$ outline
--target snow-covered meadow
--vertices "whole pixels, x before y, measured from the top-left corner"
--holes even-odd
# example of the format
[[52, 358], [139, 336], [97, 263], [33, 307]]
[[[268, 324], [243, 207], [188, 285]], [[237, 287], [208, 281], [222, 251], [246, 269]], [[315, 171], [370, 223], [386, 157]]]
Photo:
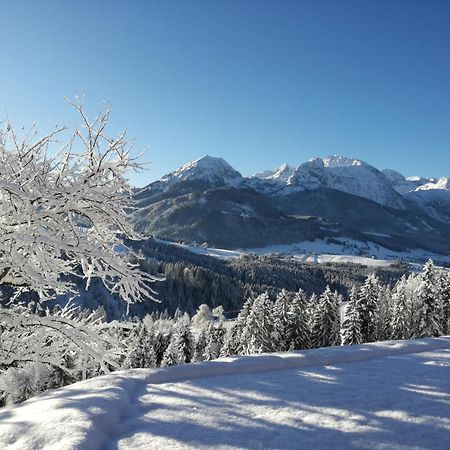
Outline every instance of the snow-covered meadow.
[[282, 353], [229, 358], [168, 368], [124, 371], [78, 383], [46, 394], [0, 412], [0, 441], [7, 450], [49, 449], [166, 449], [170, 448], [273, 449], [446, 449], [450, 442], [450, 337], [404, 341], [395, 341]]
[[358, 264], [369, 267], [385, 267], [390, 265], [395, 261], [401, 260], [407, 262], [413, 267], [419, 267], [421, 263], [431, 258], [438, 264], [450, 265], [450, 257], [434, 253], [421, 249], [412, 249], [402, 252], [388, 249], [368, 241], [362, 241], [340, 236], [332, 242], [326, 239], [318, 239], [291, 244], [272, 245], [264, 247], [230, 250], [199, 246], [186, 243], [173, 242], [156, 238], [152, 238], [157, 242], [183, 248], [196, 254], [204, 255], [222, 259], [232, 259], [241, 257], [247, 254], [253, 254], [258, 256], [273, 255], [283, 258], [292, 258], [299, 261], [315, 263], [349, 263]]

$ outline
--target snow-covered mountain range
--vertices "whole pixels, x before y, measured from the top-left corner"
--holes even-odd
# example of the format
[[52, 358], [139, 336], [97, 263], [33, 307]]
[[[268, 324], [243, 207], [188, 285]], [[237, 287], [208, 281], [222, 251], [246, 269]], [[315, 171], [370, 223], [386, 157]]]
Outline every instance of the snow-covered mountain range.
[[382, 205], [399, 209], [407, 209], [409, 201], [424, 209], [437, 218], [441, 218], [439, 208], [434, 204], [448, 200], [450, 205], [450, 183], [449, 178], [426, 178], [414, 176], [406, 177], [396, 171], [388, 169], [379, 170], [372, 166], [358, 159], [340, 156], [330, 156], [323, 158], [314, 158], [295, 167], [284, 164], [273, 170], [268, 170], [249, 177], [244, 177], [223, 159], [212, 157], [208, 155], [188, 163], [163, 177], [159, 181], [147, 187], [153, 189], [159, 188], [164, 190], [180, 182], [197, 180], [206, 183], [238, 188], [249, 187], [267, 194], [289, 194], [293, 192], [315, 190], [321, 187], [325, 187], [372, 200]]
[[390, 169], [380, 170], [358, 159], [341, 156], [314, 158], [295, 167], [284, 164], [277, 168], [245, 177], [221, 158], [204, 156], [181, 167], [145, 187], [136, 194], [140, 208], [136, 216], [137, 228], [144, 232], [179, 240], [193, 240], [221, 245], [227, 248], [287, 243], [332, 236], [332, 230], [360, 239], [359, 234], [377, 236], [380, 244], [410, 248], [426, 248], [450, 254], [450, 178], [407, 177]]

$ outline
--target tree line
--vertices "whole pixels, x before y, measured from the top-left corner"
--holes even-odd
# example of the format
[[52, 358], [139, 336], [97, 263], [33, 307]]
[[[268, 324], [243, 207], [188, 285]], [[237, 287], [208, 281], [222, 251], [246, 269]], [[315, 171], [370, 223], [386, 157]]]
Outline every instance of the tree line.
[[327, 286], [320, 295], [308, 295], [302, 290], [295, 292], [281, 290], [273, 301], [267, 292], [248, 295], [235, 320], [225, 320], [223, 307], [219, 306], [212, 310], [206, 305], [201, 305], [192, 317], [178, 308], [172, 316], [167, 312], [155, 312], [134, 320], [106, 322], [103, 309], [91, 312], [68, 306], [38, 315], [23, 307], [0, 309], [0, 403], [20, 402], [40, 392], [118, 369], [163, 367], [200, 361], [207, 361], [226, 356], [309, 349], [337, 345], [350, 345], [392, 339], [404, 339], [443, 335], [450, 333], [450, 272], [436, 267], [430, 260], [420, 273], [405, 275], [395, 284], [384, 284], [375, 274], [370, 274], [359, 288], [353, 287], [346, 302], [341, 294]]

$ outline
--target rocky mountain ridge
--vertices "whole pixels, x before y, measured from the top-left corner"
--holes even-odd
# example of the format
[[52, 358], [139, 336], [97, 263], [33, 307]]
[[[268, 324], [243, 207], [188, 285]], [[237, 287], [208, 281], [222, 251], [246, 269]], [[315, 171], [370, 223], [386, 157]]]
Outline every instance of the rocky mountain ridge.
[[344, 235], [359, 238], [371, 235], [371, 240], [389, 248], [424, 248], [444, 254], [450, 254], [450, 184], [448, 178], [432, 178], [406, 177], [393, 170], [380, 170], [360, 160], [341, 156], [314, 158], [296, 167], [285, 164], [272, 171], [267, 171], [245, 178], [223, 159], [206, 156], [183, 166], [140, 190], [136, 194], [138, 209], [135, 214], [136, 227], [141, 232], [176, 240], [194, 241], [227, 248], [247, 247], [296, 242]]

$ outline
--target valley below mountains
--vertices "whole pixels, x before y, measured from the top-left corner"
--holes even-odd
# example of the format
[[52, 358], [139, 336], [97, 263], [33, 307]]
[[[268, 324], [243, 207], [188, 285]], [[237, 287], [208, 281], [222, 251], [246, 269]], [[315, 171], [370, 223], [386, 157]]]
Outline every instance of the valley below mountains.
[[145, 236], [156, 236], [170, 241], [192, 243], [209, 247], [240, 250], [321, 240], [332, 243], [343, 238], [399, 253], [410, 252], [448, 256], [450, 252], [450, 184], [448, 178], [432, 178], [406, 177], [392, 170], [380, 170], [360, 160], [339, 156], [312, 159], [295, 168], [286, 165], [245, 178], [221, 158], [205, 156], [183, 166], [135, 193], [137, 208], [133, 216], [136, 229]]

